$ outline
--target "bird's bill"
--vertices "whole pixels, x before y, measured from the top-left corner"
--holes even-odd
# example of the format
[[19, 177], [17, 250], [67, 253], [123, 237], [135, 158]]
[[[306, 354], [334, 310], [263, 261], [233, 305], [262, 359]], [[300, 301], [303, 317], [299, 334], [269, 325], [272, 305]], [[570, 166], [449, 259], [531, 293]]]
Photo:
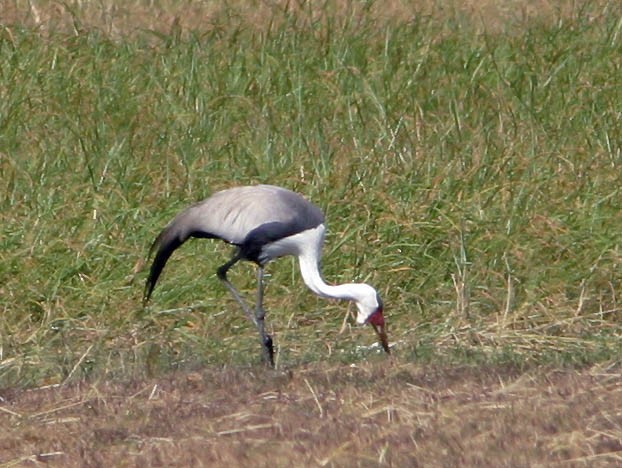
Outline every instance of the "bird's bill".
[[381, 344], [384, 350], [387, 354], [390, 354], [390, 349], [388, 341], [388, 338], [384, 324], [380, 325], [379, 325], [372, 323], [371, 324], [378, 336]]

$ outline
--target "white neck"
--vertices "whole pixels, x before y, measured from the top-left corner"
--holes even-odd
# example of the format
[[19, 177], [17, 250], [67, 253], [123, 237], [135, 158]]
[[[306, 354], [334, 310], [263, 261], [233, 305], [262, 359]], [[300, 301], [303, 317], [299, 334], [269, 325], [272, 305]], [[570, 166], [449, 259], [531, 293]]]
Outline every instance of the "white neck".
[[361, 283], [350, 283], [339, 285], [329, 285], [324, 282], [319, 269], [319, 265], [325, 229], [325, 225], [321, 224], [315, 228], [306, 230], [300, 233], [282, 239], [265, 246], [264, 253], [268, 258], [274, 258], [286, 255], [294, 255], [298, 257], [301, 273], [304, 281], [310, 290], [321, 297], [355, 301], [359, 312], [357, 321], [363, 321], [379, 307], [376, 291], [371, 286]]
[[306, 252], [298, 256], [302, 278], [311, 291], [322, 297], [336, 299], [358, 301], [362, 299], [363, 288], [367, 288], [367, 286], [362, 284], [350, 283], [338, 285], [328, 285], [323, 279], [319, 270], [317, 257]]

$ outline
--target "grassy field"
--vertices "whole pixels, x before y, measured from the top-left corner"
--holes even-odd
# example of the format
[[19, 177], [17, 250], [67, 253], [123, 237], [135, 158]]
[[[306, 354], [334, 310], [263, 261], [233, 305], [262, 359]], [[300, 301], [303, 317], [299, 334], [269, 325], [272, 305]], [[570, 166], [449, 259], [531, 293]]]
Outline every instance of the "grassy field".
[[[291, 446], [287, 424], [313, 413], [297, 459], [302, 464], [343, 465], [349, 456], [363, 466], [385, 463], [528, 465], [574, 459], [578, 463], [609, 463], [622, 452], [621, 390], [612, 377], [621, 373], [622, 230], [622, 8], [617, 1], [490, 0], [463, 2], [328, 2], [40, 1], [6, 0], [0, 14], [0, 405], [12, 434], [0, 448], [0, 462], [20, 464], [45, 451], [76, 465], [85, 464], [94, 443], [111, 457], [139, 453], [154, 463], [157, 452], [168, 466], [178, 453], [211, 458], [193, 447], [206, 443], [231, 459], [270, 438], [264, 434], [246, 441], [242, 435], [265, 427], [279, 451]], [[271, 183], [298, 190], [326, 210], [329, 229], [323, 267], [327, 282], [366, 281], [382, 294], [395, 358], [390, 363], [379, 353], [372, 330], [354, 326], [347, 304], [320, 300], [305, 289], [293, 260], [283, 258], [269, 267], [266, 322], [277, 343], [277, 371], [263, 375], [255, 333], [215, 276], [215, 268], [228, 258], [229, 248], [212, 241], [193, 241], [174, 254], [147, 309], [141, 306], [147, 250], [159, 230], [183, 207], [229, 185]], [[219, 394], [227, 407], [216, 413], [197, 411], [176, 440], [174, 411], [160, 417], [162, 433], [119, 416], [189, 401], [179, 415], [194, 413], [200, 399]], [[43, 429], [85, 433], [77, 452], [53, 443], [43, 450], [16, 442]], [[255, 276], [247, 264], [230, 273], [235, 284], [251, 294]], [[254, 406], [259, 400], [290, 401], [306, 408], [277, 411]], [[544, 438], [521, 438], [509, 430], [515, 418]], [[332, 438], [324, 429], [334, 415], [343, 436]], [[562, 410], [556, 383], [577, 405]], [[596, 394], [589, 415], [577, 407]], [[194, 425], [222, 424], [193, 436]], [[372, 433], [353, 437], [357, 421]], [[87, 416], [110, 412], [91, 427]], [[493, 433], [505, 440], [506, 447], [489, 441]], [[478, 440], [485, 452], [491, 458], [477, 459]], [[234, 384], [241, 394], [225, 396]], [[483, 413], [488, 427], [477, 426]]]

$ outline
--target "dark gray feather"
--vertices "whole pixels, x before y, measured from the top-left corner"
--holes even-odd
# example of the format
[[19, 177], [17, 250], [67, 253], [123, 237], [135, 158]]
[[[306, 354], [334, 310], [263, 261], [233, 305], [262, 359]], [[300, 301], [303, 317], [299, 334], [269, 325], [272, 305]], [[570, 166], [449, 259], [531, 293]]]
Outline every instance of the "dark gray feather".
[[259, 185], [233, 188], [216, 193], [207, 199], [188, 208], [175, 217], [158, 236], [151, 247], [150, 254], [156, 252], [145, 287], [144, 302], [148, 301], [162, 271], [172, 253], [190, 237], [207, 238], [218, 238], [232, 244], [240, 246], [244, 258], [258, 263], [263, 245], [316, 227], [324, 222], [324, 215], [320, 209], [295, 192], [279, 187], [267, 185]]

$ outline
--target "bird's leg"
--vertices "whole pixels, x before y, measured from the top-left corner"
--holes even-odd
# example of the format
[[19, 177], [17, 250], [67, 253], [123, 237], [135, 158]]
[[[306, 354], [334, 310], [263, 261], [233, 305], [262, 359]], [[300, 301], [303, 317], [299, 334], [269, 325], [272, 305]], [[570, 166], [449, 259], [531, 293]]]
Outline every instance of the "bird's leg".
[[217, 273], [218, 277], [224, 284], [241, 307], [249, 320], [256, 326], [258, 326], [256, 319], [252, 312], [239, 293], [228, 279], [227, 274], [228, 270], [239, 261], [242, 257], [241, 253], [238, 249], [232, 258], [226, 263], [217, 269]]
[[264, 361], [271, 366], [274, 367], [274, 354], [272, 338], [265, 331], [264, 319], [265, 317], [265, 312], [263, 308], [263, 286], [264, 288], [263, 280], [264, 270], [262, 266], [259, 266], [257, 272], [257, 297], [255, 315], [255, 322], [259, 333], [262, 346], [262, 350]]
[[256, 311], [254, 315], [240, 294], [228, 279], [227, 274], [228, 270], [243, 258], [239, 249], [229, 261], [217, 269], [217, 275], [241, 307], [248, 318], [257, 328], [259, 332], [262, 348], [262, 355], [265, 362], [274, 367], [272, 338], [266, 334], [264, 323], [265, 312], [263, 310], [263, 268], [259, 267], [257, 276], [258, 280], [258, 287]]

